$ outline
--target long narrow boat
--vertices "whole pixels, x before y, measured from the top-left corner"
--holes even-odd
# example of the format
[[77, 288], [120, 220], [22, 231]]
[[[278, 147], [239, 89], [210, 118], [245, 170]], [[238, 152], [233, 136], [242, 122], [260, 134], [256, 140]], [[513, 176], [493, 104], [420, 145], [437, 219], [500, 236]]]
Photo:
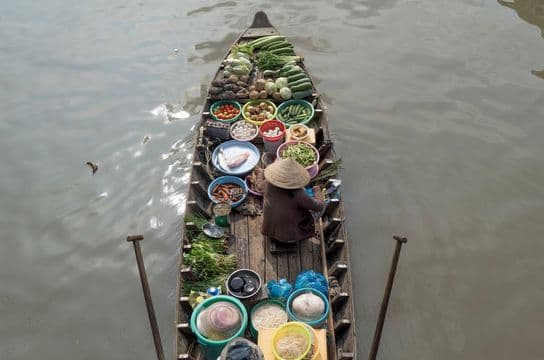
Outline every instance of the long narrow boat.
[[[295, 251], [274, 253], [270, 252], [271, 242], [259, 232], [263, 216], [246, 216], [233, 211], [230, 215], [230, 232], [233, 240], [227, 251], [237, 255], [237, 268], [249, 268], [258, 272], [264, 281], [283, 278], [293, 282], [297, 274], [306, 269], [312, 269], [323, 274], [329, 279], [331, 311], [326, 325], [328, 360], [357, 358], [356, 339], [356, 328], [354, 311], [349, 250], [344, 221], [344, 209], [341, 199], [335, 199], [328, 206], [324, 214], [316, 223], [317, 235], [313, 238], [300, 242]], [[175, 343], [175, 359], [202, 359], [202, 354], [190, 326], [191, 308], [188, 295], [184, 291], [184, 282], [194, 280], [195, 276], [190, 267], [184, 263], [184, 256], [191, 248], [191, 240], [187, 234], [196, 229], [195, 224], [186, 220], [183, 224], [183, 235], [181, 243], [180, 262], [175, 321], [176, 328]], [[204, 124], [210, 117], [210, 105], [215, 101], [209, 94], [203, 108], [200, 127], [194, 153], [189, 191], [186, 206], [186, 213], [198, 213], [209, 219], [213, 219], [212, 204], [207, 194], [207, 188], [213, 177], [209, 170], [209, 159], [205, 154], [211, 142], [204, 134]], [[320, 171], [337, 161], [330, 136], [325, 109], [315, 89], [313, 80], [314, 93], [306, 99], [315, 103], [315, 117], [309, 125], [315, 129], [316, 143], [321, 159], [319, 166]], [[250, 27], [241, 34], [234, 44], [250, 41], [260, 37], [279, 34], [278, 30], [272, 26], [264, 12], [257, 12]], [[223, 77], [222, 64], [216, 74], [215, 78]], [[261, 150], [264, 144], [256, 142], [256, 146]], [[300, 66], [308, 73], [302, 62]]]

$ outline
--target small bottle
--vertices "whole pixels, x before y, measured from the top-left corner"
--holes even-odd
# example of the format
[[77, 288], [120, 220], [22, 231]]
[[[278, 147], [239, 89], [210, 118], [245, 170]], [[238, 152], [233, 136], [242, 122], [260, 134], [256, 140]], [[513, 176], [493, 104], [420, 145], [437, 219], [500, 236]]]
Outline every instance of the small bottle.
[[220, 287], [211, 287], [207, 289], [207, 296], [210, 297], [216, 296], [221, 294], [221, 290]]

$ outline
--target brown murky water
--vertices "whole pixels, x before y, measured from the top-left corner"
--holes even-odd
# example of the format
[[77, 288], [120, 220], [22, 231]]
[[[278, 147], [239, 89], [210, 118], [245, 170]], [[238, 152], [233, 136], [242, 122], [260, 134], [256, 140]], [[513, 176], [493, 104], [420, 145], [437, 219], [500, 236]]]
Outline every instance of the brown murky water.
[[[193, 126], [201, 104], [200, 84], [206, 84], [228, 46], [259, 8], [267, 11], [273, 23], [294, 40], [316, 78], [328, 104], [334, 136], [346, 167], [344, 173], [356, 301], [360, 358], [366, 358], [394, 244], [391, 235], [400, 232], [411, 239], [402, 255], [379, 358], [385, 359], [544, 359], [542, 347], [544, 288], [543, 281], [544, 149], [544, 2], [534, 0], [503, 2], [476, 0], [450, 1], [369, 0], [365, 1], [232, 1], [95, 1], [77, 5], [66, 2], [0, 2], [0, 100], [3, 116], [0, 125], [0, 236], [0, 359], [149, 359], [155, 357], [131, 247], [123, 240], [128, 233], [144, 233], [143, 248], [165, 347], [171, 355], [180, 215], [183, 210]], [[84, 164], [88, 159], [100, 164], [94, 177]]]

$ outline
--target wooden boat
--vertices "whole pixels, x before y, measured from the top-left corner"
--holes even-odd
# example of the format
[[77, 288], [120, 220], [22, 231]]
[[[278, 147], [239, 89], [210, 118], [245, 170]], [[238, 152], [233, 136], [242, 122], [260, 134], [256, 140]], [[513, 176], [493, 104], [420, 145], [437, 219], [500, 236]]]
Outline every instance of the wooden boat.
[[[297, 245], [296, 252], [270, 253], [271, 243], [260, 232], [262, 216], [245, 216], [233, 211], [230, 217], [230, 231], [235, 239], [229, 246], [229, 252], [237, 254], [237, 267], [242, 268], [249, 268], [259, 272], [263, 280], [286, 278], [293, 283], [297, 274], [303, 270], [310, 269], [323, 273], [329, 279], [331, 311], [327, 323], [328, 360], [356, 358], [356, 328], [354, 312], [348, 242], [344, 221], [344, 210], [341, 198], [329, 204], [323, 216], [317, 223], [318, 235], [314, 238], [303, 241]], [[177, 297], [176, 315], [175, 358], [180, 359], [197, 359], [202, 358], [196, 339], [190, 328], [190, 315], [192, 311], [187, 293], [183, 293], [183, 283], [194, 278], [191, 268], [184, 263], [183, 254], [191, 249], [191, 242], [186, 234], [195, 228], [195, 223], [184, 222]], [[208, 96], [203, 108], [200, 129], [194, 153], [189, 191], [187, 199], [186, 212], [202, 213], [207, 219], [212, 219], [212, 204], [207, 195], [207, 187], [212, 180], [206, 159], [203, 152], [210, 141], [204, 135], [202, 124], [210, 117], [209, 110], [214, 100]], [[337, 159], [330, 136], [325, 109], [315, 92], [308, 100], [314, 102], [316, 111], [314, 119], [310, 124], [316, 130], [316, 146], [319, 150], [321, 160], [319, 166], [323, 170]], [[241, 34], [235, 43], [251, 40], [264, 36], [278, 34], [278, 30], [272, 26], [264, 12], [257, 12], [251, 26]], [[221, 66], [216, 74], [216, 78], [223, 76]], [[255, 144], [262, 150], [262, 142]]]

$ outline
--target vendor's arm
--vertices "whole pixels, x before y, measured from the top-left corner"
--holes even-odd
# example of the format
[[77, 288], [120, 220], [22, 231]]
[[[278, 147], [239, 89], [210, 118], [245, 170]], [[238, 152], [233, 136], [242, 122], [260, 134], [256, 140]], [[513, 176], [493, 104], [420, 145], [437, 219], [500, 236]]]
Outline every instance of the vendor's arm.
[[295, 199], [298, 206], [311, 210], [317, 211], [321, 211], [324, 206], [324, 202], [320, 199], [315, 197], [311, 197], [307, 192], [302, 189], [295, 191]]

